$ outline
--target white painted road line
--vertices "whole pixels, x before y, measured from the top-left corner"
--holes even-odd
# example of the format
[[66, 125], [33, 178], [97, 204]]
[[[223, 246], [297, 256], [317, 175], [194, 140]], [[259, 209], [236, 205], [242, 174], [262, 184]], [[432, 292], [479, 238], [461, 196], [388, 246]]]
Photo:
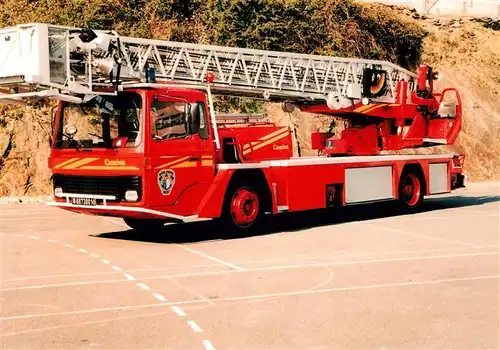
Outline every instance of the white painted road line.
[[135, 280], [135, 277], [127, 273], [125, 273], [124, 276], [129, 280]]
[[110, 261], [103, 259], [102, 258], [102, 262], [105, 264], [110, 264]]
[[157, 293], [153, 293], [153, 296], [157, 299], [162, 302], [165, 302], [167, 299], [162, 295]]
[[185, 250], [195, 254], [201, 256], [219, 263], [235, 270], [244, 271], [245, 271], [245, 269], [228, 262], [224, 261], [212, 256], [206, 254], [185, 246], [178, 244], [175, 245]]
[[60, 331], [61, 329], [86, 326], [86, 325], [99, 324], [101, 325], [110, 322], [116, 322], [120, 320], [130, 320], [142, 318], [146, 318], [165, 315], [165, 311], [161, 311], [159, 312], [154, 312], [143, 314], [134, 314], [127, 316], [106, 318], [83, 322], [70, 323], [66, 323], [53, 326], [38, 328], [30, 328], [26, 330], [18, 331], [14, 330], [14, 332], [8, 333], [1, 333], [0, 338], [6, 337], [17, 336], [22, 334], [26, 334], [40, 332], [45, 332], [51, 330], [56, 330]]
[[178, 315], [185, 318], [186, 314], [180, 307], [176, 306], [172, 306], [171, 309]]
[[[500, 275], [492, 275], [488, 276], [480, 276], [460, 278], [456, 278], [435, 280], [419, 281], [371, 285], [365, 285], [348, 287], [328, 288], [324, 289], [310, 290], [286, 292], [250, 295], [238, 297], [217, 298], [218, 303], [229, 301], [237, 301], [261, 299], [305, 295], [323, 294], [327, 293], [348, 291], [363, 290], [386, 288], [404, 287], [439, 284], [443, 283], [460, 282], [479, 280], [496, 279], [500, 281]], [[193, 304], [200, 304], [204, 301], [196, 300], [190, 300], [192, 301], [177, 302], [178, 305]]]
[[[115, 274], [111, 271], [104, 271], [102, 272], [86, 272], [67, 274], [59, 274], [47, 275], [28, 277], [24, 277], [5, 279], [0, 279], [0, 282], [6, 282], [26, 280], [49, 279], [55, 278], [68, 277], [86, 276], [93, 275], [98, 275]], [[140, 272], [152, 272], [167, 270], [171, 270], [182, 269], [182, 266], [170, 266], [172, 267], [149, 268], [131, 269], [127, 271], [131, 273]], [[190, 265], [185, 268], [192, 269], [211, 267], [218, 267], [218, 265], [204, 265]], [[101, 257], [98, 255], [90, 254], [90, 256], [97, 258]], [[493, 247], [499, 247], [498, 245]]]
[[208, 350], [215, 350], [215, 349], [212, 344], [211, 341], [207, 340], [203, 340], [203, 344], [205, 349]]
[[[218, 298], [218, 302], [245, 300], [264, 299], [274, 297], [282, 297], [300, 295], [309, 295], [331, 293], [341, 291], [367, 290], [372, 289], [416, 286], [425, 285], [431, 285], [444, 283], [461, 282], [484, 280], [500, 280], [500, 275], [487, 275], [483, 276], [479, 276], [459, 278], [450, 279], [430, 280], [385, 284], [371, 285], [366, 285], [325, 289], [275, 293], [251, 295], [234, 297]], [[196, 299], [176, 302], [136, 305], [111, 307], [107, 308], [91, 309], [52, 313], [22, 315], [2, 317], [0, 319], [2, 322], [21, 319], [26, 319], [46, 317], [50, 317], [85, 314], [123, 310], [129, 310], [179, 305], [187, 305], [206, 304], [205, 301]]]
[[[62, 287], [77, 286], [85, 285], [94, 284], [93, 281], [83, 281], [81, 282], [61, 283], [57, 284], [35, 285], [30, 286], [14, 287], [10, 288], [0, 289], [0, 292], [6, 292], [24, 290], [37, 289]], [[98, 282], [102, 283], [110, 283], [125, 282], [128, 280], [124, 279], [121, 279], [117, 280], [109, 280], [106, 281], [104, 280]]]
[[147, 285], [143, 283], [137, 283], [136, 285], [140, 288], [146, 290], [150, 290], [150, 287]]
[[64, 244], [65, 247], [69, 248], [73, 248], [73, 245], [69, 244]]
[[[281, 265], [258, 268], [243, 270], [245, 271], [233, 270], [210, 271], [204, 272], [177, 274], [169, 275], [146, 277], [142, 277], [141, 280], [148, 280], [167, 279], [202, 276], [210, 276], [239, 273], [247, 273], [263, 271], [268, 271], [294, 269], [319, 267], [332, 266], [337, 266], [363, 264], [373, 264], [410, 261], [447, 259], [499, 255], [500, 251], [480, 253], [444, 255], [438, 256], [421, 256], [405, 258], [374, 259], [368, 260], [358, 260], [334, 262], [325, 262], [305, 264], [285, 265]], [[42, 285], [37, 285], [24, 287], [4, 289], [0, 290], [4, 292], [13, 290], [34, 289], [68, 286], [113, 283], [120, 283], [126, 281], [123, 279], [117, 279], [115, 280], [104, 280], [80, 282], [76, 282]], [[129, 279], [135, 279], [132, 275], [124, 274]], [[205, 303], [208, 300], [204, 299]]]
[[58, 241], [52, 239], [48, 239], [48, 242], [53, 243], [58, 243]]
[[113, 269], [116, 271], [122, 271], [122, 269], [121, 268], [117, 266], [113, 266]]
[[82, 248], [81, 248], [77, 250], [80, 252], [83, 253], [88, 253], [88, 251]]
[[28, 236], [28, 238], [37, 240], [41, 238], [37, 236]]
[[385, 230], [403, 234], [416, 236], [419, 237], [424, 238], [441, 241], [449, 243], [464, 245], [466, 246], [478, 248], [483, 247], [480, 245], [478, 245], [470, 243], [442, 238], [438, 237], [430, 236], [405, 230], [391, 228], [383, 226], [375, 225], [368, 224], [364, 222], [358, 222], [358, 224], [364, 226], [381, 230]]
[[197, 325], [195, 321], [191, 320], [187, 322], [190, 327], [196, 332], [202, 332], [202, 329]]
[[[471, 251], [478, 249], [500, 248], [500, 245], [485, 245], [478, 248], [470, 247], [462, 247], [420, 250], [404, 250], [357, 253], [346, 253], [312, 256], [302, 256], [295, 258], [278, 258], [259, 260], [246, 260], [240, 262], [249, 265], [253, 265], [267, 263], [276, 263], [282, 261], [295, 261], [320, 260], [326, 258], [339, 258], [365, 256], [392, 255], [398, 255], [410, 253], [450, 252], [461, 251]], [[38, 276], [13, 278], [7, 279], [0, 279], [0, 283], [27, 280], [47, 279], [67, 277], [114, 274], [112, 271], [105, 271], [101, 272], [87, 272], [68, 274], [58, 274]], [[127, 271], [131, 273], [169, 270], [173, 270], [182, 268], [182, 266], [169, 266], [171, 267], [150, 268], [132, 269]], [[202, 264], [198, 265], [185, 266], [190, 269], [213, 267], [218, 265], [211, 265]], [[24, 235], [18, 234], [9, 235], [13, 237], [21, 237]], [[96, 254], [90, 254], [91, 257], [100, 258], [100, 256]]]
[[428, 260], [447, 259], [467, 257], [488, 256], [499, 255], [500, 251], [495, 252], [491, 252], [481, 253], [444, 255], [436, 256], [422, 256], [403, 258], [376, 259], [333, 262], [329, 263], [329, 262], [316, 263], [297, 265], [287, 265], [271, 267], [266, 267], [249, 270], [246, 272], [255, 271], [263, 271], [285, 269], [304, 268], [313, 267], [336, 266], [348, 265], [363, 264], [374, 264], [381, 263], [400, 262], [420, 260]]
[[282, 258], [278, 258], [262, 260], [247, 260], [238, 262], [241, 264], [252, 265], [268, 263], [275, 263], [283, 261], [296, 261], [319, 260], [329, 258], [343, 258], [367, 256], [377, 256], [410, 254], [425, 253], [442, 252], [471, 251], [478, 249], [500, 248], [500, 245], [485, 245], [477, 248], [471, 247], [439, 248], [441, 249], [426, 249], [422, 250], [418, 249], [412, 250], [379, 251], [356, 253], [341, 253], [325, 255], [309, 256], [303, 256]]
[[[200, 299], [201, 300], [203, 300], [212, 305], [215, 305], [215, 303], [205, 296], [199, 293], [193, 289], [189, 287], [175, 279], [168, 278], [169, 281], [190, 293], [192, 295]], [[231, 270], [227, 270], [225, 271], [241, 272], [243, 271]]]

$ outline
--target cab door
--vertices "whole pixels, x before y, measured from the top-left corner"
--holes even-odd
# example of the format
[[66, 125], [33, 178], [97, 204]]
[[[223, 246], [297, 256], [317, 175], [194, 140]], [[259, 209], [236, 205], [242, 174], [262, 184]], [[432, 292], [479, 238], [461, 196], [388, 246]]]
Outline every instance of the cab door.
[[176, 205], [175, 212], [181, 215], [189, 215], [193, 214], [204, 195], [214, 176], [214, 155], [212, 141], [208, 132], [205, 103], [188, 101], [181, 98], [158, 95], [154, 95], [148, 101], [150, 132], [150, 160], [149, 193], [152, 206], [157, 207]]

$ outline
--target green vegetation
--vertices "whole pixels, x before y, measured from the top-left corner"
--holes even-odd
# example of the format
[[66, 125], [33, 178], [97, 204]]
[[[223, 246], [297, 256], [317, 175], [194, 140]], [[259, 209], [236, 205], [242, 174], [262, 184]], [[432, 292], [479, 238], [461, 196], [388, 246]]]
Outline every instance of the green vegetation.
[[476, 18], [478, 19], [473, 19], [472, 21], [481, 23], [485, 28], [494, 30], [499, 31], [500, 31], [500, 20], [495, 20], [492, 18]]
[[414, 67], [419, 63], [422, 41], [426, 33], [417, 25], [400, 18], [395, 11], [386, 7], [361, 5], [351, 0], [139, 0], [4, 0], [0, 10], [0, 26], [4, 26], [35, 21], [100, 29], [116, 29], [120, 34], [192, 42], [200, 42], [263, 49], [390, 60], [408, 68]]

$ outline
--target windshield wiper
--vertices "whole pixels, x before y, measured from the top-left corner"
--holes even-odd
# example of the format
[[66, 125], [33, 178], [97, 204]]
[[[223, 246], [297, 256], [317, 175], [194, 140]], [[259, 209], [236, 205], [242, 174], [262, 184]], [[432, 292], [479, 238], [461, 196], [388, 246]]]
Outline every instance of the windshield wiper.
[[84, 146], [80, 144], [80, 141], [72, 139], [69, 139], [70, 145], [73, 144], [75, 145], [75, 147], [71, 147], [71, 148], [75, 148], [78, 152], [82, 151], [79, 149], [83, 147]]

